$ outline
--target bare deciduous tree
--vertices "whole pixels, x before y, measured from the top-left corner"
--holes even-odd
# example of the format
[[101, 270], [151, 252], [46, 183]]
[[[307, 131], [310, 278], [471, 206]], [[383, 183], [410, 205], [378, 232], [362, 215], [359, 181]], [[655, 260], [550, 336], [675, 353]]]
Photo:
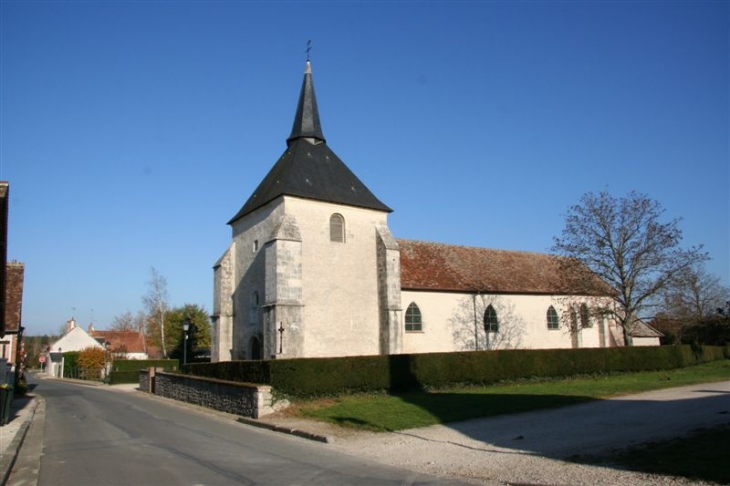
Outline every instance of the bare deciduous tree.
[[720, 278], [707, 272], [703, 265], [700, 264], [687, 268], [677, 274], [662, 292], [663, 304], [663, 313], [670, 318], [679, 320], [685, 323], [696, 323], [707, 317], [714, 315], [721, 309], [730, 298], [730, 288], [721, 284]]
[[581, 198], [580, 203], [569, 208], [561, 237], [555, 237], [553, 250], [570, 258], [565, 259], [566, 265], [585, 265], [612, 288], [616, 304], [613, 310], [614, 318], [623, 330], [625, 343], [632, 344], [631, 331], [640, 313], [654, 304], [661, 291], [684, 270], [708, 258], [701, 247], [681, 248], [682, 233], [679, 227], [679, 218], [664, 223], [659, 220], [664, 211], [658, 202], [634, 191], [622, 198], [615, 198], [605, 191], [598, 193], [587, 193]]
[[148, 292], [143, 296], [142, 300], [150, 318], [148, 323], [152, 329], [147, 330], [154, 332], [148, 332], [148, 336], [152, 336], [159, 335], [159, 343], [164, 357], [167, 358], [167, 350], [165, 336], [165, 316], [169, 308], [168, 302], [167, 281], [153, 266], [150, 270], [150, 279], [148, 282]]
[[144, 329], [146, 324], [147, 318], [144, 312], [140, 311], [135, 315], [128, 311], [120, 315], [114, 317], [109, 330], [116, 331], [139, 331]]

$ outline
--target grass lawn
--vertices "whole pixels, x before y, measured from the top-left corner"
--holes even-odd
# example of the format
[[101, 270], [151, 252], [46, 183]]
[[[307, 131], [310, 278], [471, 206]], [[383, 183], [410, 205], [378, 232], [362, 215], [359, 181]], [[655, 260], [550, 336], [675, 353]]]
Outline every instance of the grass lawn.
[[349, 395], [335, 398], [310, 401], [297, 404], [296, 410], [299, 415], [341, 425], [376, 431], [392, 431], [477, 418], [563, 406], [622, 395], [672, 387], [730, 379], [730, 360], [721, 360], [696, 366], [674, 370], [657, 372], [632, 373], [553, 380], [538, 380], [517, 382], [483, 387], [470, 387], [407, 393], [397, 395], [377, 394]]

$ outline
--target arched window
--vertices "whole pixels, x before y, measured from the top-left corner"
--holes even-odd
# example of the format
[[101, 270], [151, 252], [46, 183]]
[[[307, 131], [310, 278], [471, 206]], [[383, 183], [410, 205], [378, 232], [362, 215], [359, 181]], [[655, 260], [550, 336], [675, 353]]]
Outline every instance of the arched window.
[[592, 323], [590, 317], [589, 311], [587, 306], [584, 302], [580, 307], [580, 323], [582, 328], [588, 328], [592, 327]]
[[559, 329], [560, 325], [558, 315], [556, 311], [552, 305], [547, 309], [547, 329]]
[[422, 318], [421, 311], [415, 303], [411, 303], [408, 307], [405, 314], [405, 331], [422, 331]]
[[483, 320], [484, 322], [484, 328], [486, 332], [490, 332], [495, 333], [499, 331], [499, 326], [497, 314], [495, 310], [491, 304], [490, 304], [485, 311]]
[[331, 215], [330, 220], [330, 240], [333, 242], [338, 242], [345, 243], [345, 222], [343, 216], [335, 213]]

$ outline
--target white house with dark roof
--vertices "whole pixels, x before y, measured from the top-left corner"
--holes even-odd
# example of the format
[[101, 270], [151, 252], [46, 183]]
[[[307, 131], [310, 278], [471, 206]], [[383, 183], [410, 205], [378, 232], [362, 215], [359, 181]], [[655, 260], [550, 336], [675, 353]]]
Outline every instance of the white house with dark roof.
[[[271, 358], [320, 357], [521, 348], [563, 348], [623, 346], [622, 333], [603, 310], [614, 303], [607, 288], [595, 279], [586, 287], [585, 279], [573, 278], [559, 257], [535, 253], [477, 248], [395, 239], [389, 231], [387, 217], [392, 210], [373, 195], [327, 145], [320, 123], [309, 60], [307, 64], [293, 127], [282, 156], [230, 221], [233, 242], [214, 266], [212, 361]], [[658, 344], [659, 334], [647, 327], [641, 331], [652, 335], [642, 339], [644, 344]]]

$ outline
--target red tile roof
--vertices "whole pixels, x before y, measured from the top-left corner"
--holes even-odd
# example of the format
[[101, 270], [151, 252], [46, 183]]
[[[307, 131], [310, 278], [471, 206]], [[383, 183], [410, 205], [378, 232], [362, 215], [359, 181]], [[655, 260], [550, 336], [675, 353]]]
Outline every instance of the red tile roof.
[[608, 288], [584, 267], [567, 265], [568, 260], [554, 255], [517, 251], [499, 250], [406, 240], [397, 240], [400, 247], [401, 269], [401, 289], [406, 290], [429, 290], [465, 292], [547, 294], [609, 295]]
[[109, 350], [113, 352], [138, 353], [147, 353], [146, 348], [144, 335], [140, 332], [136, 331], [112, 331], [92, 330], [89, 334], [95, 339], [102, 343], [109, 342]]

